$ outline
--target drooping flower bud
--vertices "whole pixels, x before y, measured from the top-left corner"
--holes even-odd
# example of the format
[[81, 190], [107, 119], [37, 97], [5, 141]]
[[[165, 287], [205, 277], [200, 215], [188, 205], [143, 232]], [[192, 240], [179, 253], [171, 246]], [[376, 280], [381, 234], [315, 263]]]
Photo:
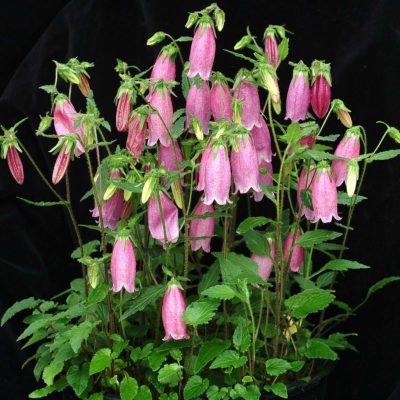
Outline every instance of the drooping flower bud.
[[211, 90], [211, 110], [213, 117], [215, 121], [232, 120], [232, 111], [231, 107], [232, 103], [231, 94], [228, 86], [225, 82], [221, 82], [217, 80], [214, 84]]
[[54, 110], [54, 125], [56, 133], [61, 136], [75, 134], [80, 138], [76, 140], [75, 155], [78, 156], [84, 153], [84, 149], [83, 144], [85, 143], [84, 134], [83, 128], [81, 124], [75, 128], [76, 120], [78, 116], [76, 111], [72, 104], [64, 96], [60, 96], [56, 103]]
[[330, 69], [330, 65], [317, 60], [312, 63], [311, 69], [312, 73], [311, 102], [312, 108], [314, 112], [318, 118], [324, 118], [329, 108], [331, 100], [331, 87], [332, 83]]
[[[231, 182], [231, 169], [228, 155], [225, 146], [219, 145], [217, 149], [212, 149], [211, 151], [204, 160], [205, 164], [204, 171], [204, 192], [205, 196], [204, 203], [209, 206], [214, 201], [221, 205], [223, 205], [230, 202], [229, 197]], [[198, 188], [201, 187], [202, 181], [200, 176]], [[202, 163], [203, 165], [203, 158]]]
[[299, 142], [300, 146], [307, 146], [311, 150], [314, 144], [315, 138], [315, 134], [311, 134], [306, 136], [305, 136], [301, 138]]
[[176, 340], [189, 339], [189, 335], [187, 333], [186, 325], [182, 318], [186, 308], [184, 297], [177, 285], [173, 283], [167, 289], [164, 296], [162, 310], [162, 317], [165, 334], [163, 340], [166, 341], [172, 339]]
[[198, 176], [198, 180], [196, 188], [196, 190], [201, 191], [203, 191], [205, 187], [205, 171], [207, 163], [207, 158], [210, 154], [212, 155], [213, 154], [213, 150], [211, 146], [206, 148], [201, 156], [200, 163], [200, 167]]
[[258, 162], [260, 163], [263, 161], [272, 162], [272, 157], [271, 138], [269, 130], [267, 124], [261, 114], [259, 117], [259, 127], [255, 126], [253, 128], [251, 131], [254, 143], [257, 153]]
[[118, 132], [123, 132], [128, 131], [129, 123], [129, 118], [131, 111], [130, 95], [128, 91], [123, 91], [120, 95], [117, 106], [116, 117], [116, 127]]
[[131, 293], [135, 291], [136, 271], [136, 256], [131, 241], [128, 237], [118, 237], [114, 245], [111, 258], [111, 271], [113, 286], [112, 288], [113, 292], [119, 292], [124, 287], [127, 292]]
[[294, 67], [293, 76], [289, 88], [286, 101], [286, 115], [285, 119], [289, 119], [293, 122], [297, 122], [301, 120], [305, 120], [307, 117], [307, 112], [309, 107], [310, 101], [309, 74], [308, 67], [301, 61]]
[[218, 7], [217, 6], [214, 12], [214, 16], [216, 23], [216, 24], [218, 31], [222, 31], [223, 28], [225, 23], [225, 14], [223, 10]]
[[8, 146], [7, 150], [7, 154], [6, 156], [9, 169], [16, 182], [21, 185], [24, 181], [24, 171], [22, 162], [19, 154], [15, 146], [11, 144], [11, 145]]
[[[300, 211], [300, 216], [305, 216], [307, 220], [313, 220], [314, 216], [313, 210], [304, 205], [302, 197], [302, 191], [307, 190], [311, 190], [312, 183], [316, 172], [312, 169], [307, 170], [304, 166], [300, 173], [297, 188], [297, 200], [298, 208]], [[310, 197], [310, 203], [311, 201], [311, 195]]]
[[191, 87], [188, 93], [186, 105], [186, 119], [185, 126], [187, 130], [191, 125], [192, 116], [198, 119], [201, 124], [202, 132], [207, 135], [209, 131], [208, 126], [211, 116], [211, 107], [210, 90], [207, 82], [202, 82], [202, 87], [197, 87], [195, 83]]
[[[189, 233], [189, 237], [196, 237], [200, 238], [191, 240], [191, 247], [193, 251], [198, 251], [201, 247], [205, 252], [209, 253], [210, 251], [211, 236], [214, 236], [215, 220], [212, 216], [204, 219], [194, 219], [190, 222]], [[214, 213], [214, 209], [213, 204], [207, 205], [201, 202], [196, 208], [193, 214], [195, 216], [200, 216], [207, 213]]]
[[259, 64], [259, 81], [262, 87], [266, 89], [269, 93], [271, 97], [272, 102], [274, 109], [277, 114], [280, 114], [281, 110], [281, 106], [280, 91], [275, 71], [271, 65], [265, 64]]
[[[182, 169], [179, 164], [183, 161], [183, 156], [179, 145], [176, 141], [175, 143], [171, 143], [171, 145], [167, 147], [160, 145], [158, 151], [158, 166], [164, 165], [165, 171], [177, 171]], [[162, 177], [161, 181], [165, 186], [167, 182], [166, 178]]]
[[158, 56], [154, 65], [152, 71], [150, 79], [152, 81], [162, 80], [167, 81], [174, 81], [176, 77], [176, 67], [175, 62], [176, 48], [169, 45], [165, 46]]
[[87, 76], [83, 73], [81, 73], [80, 76], [80, 82], [78, 86], [79, 89], [83, 96], [88, 97], [90, 93], [90, 85]]
[[127, 139], [126, 143], [126, 147], [133, 156], [137, 158], [141, 156], [144, 147], [147, 131], [147, 121], [142, 119], [140, 115], [136, 113], [132, 118], [129, 123], [129, 127]]
[[[336, 156], [351, 159], [357, 158], [360, 154], [360, 133], [358, 127], [353, 127], [355, 128], [348, 129], [342, 139], [339, 143], [334, 153]], [[348, 161], [344, 160], [332, 160], [332, 170], [336, 184], [336, 186], [339, 186], [346, 180], [348, 172]]]
[[340, 99], [334, 99], [332, 104], [333, 106], [333, 110], [337, 116], [337, 117], [344, 126], [349, 129], [353, 127], [352, 119], [349, 113], [351, 112]]
[[311, 188], [312, 194], [312, 204], [314, 212], [314, 218], [312, 222], [316, 222], [321, 219], [322, 223], [330, 223], [334, 217], [337, 221], [342, 219], [338, 216], [337, 205], [337, 191], [334, 177], [327, 162], [320, 162], [313, 180]]
[[301, 236], [300, 232], [297, 230], [295, 238], [293, 238], [293, 232], [294, 231], [290, 230], [286, 238], [283, 251], [284, 255], [285, 261], [288, 265], [290, 271], [293, 272], [299, 272], [299, 271], [304, 259], [304, 249], [296, 244], [299, 240]]
[[356, 160], [349, 161], [349, 162], [346, 180], [346, 186], [347, 194], [350, 198], [354, 195], [359, 174], [359, 170], [358, 163]]
[[[262, 189], [261, 185], [268, 186], [272, 186], [273, 184], [273, 170], [272, 163], [264, 160], [260, 161], [258, 167], [259, 172], [258, 177], [258, 182], [261, 188]], [[257, 202], [261, 201], [264, 195], [264, 194], [263, 190], [259, 192], [254, 192], [254, 200]]]
[[168, 243], [174, 243], [178, 240], [179, 234], [178, 209], [172, 201], [161, 191], [159, 191], [159, 198], [155, 196], [151, 196], [148, 203], [148, 223], [151, 236], [165, 246]]
[[274, 31], [273, 30], [269, 30], [269, 32], [267, 28], [265, 39], [265, 51], [268, 56], [268, 63], [272, 65], [275, 69], [278, 63], [278, 46]]
[[207, 80], [210, 78], [215, 56], [216, 45], [213, 30], [209, 22], [201, 22], [198, 26], [195, 32], [191, 47], [189, 59], [190, 68], [187, 75], [190, 78], [194, 78], [198, 73], [202, 80]]
[[129, 218], [132, 213], [132, 206], [131, 201], [124, 201], [124, 202], [121, 213], [120, 219], [123, 220]]
[[269, 256], [261, 256], [254, 254], [251, 255], [251, 259], [256, 262], [256, 263], [258, 267], [258, 275], [266, 282], [269, 278], [273, 268], [273, 260], [275, 257], [275, 249], [274, 242], [273, 240], [269, 238], [268, 241], [269, 242], [270, 254]]
[[52, 182], [54, 185], [58, 183], [63, 177], [64, 176], [70, 161], [71, 155], [71, 153], [69, 149], [68, 151], [67, 145], [64, 145], [58, 155], [53, 170], [52, 178]]
[[238, 142], [238, 151], [232, 148], [231, 155], [231, 165], [233, 178], [235, 185], [235, 192], [246, 193], [251, 189], [259, 193], [261, 189], [258, 183], [259, 177], [259, 172], [257, 154], [254, 144], [250, 135], [239, 135], [237, 140]]
[[260, 106], [260, 100], [258, 92], [257, 87], [251, 83], [247, 81], [243, 81], [235, 88], [234, 93], [235, 98], [236, 98], [242, 102], [242, 108], [241, 123], [247, 130], [252, 130], [255, 125], [259, 126]]
[[172, 128], [173, 118], [173, 109], [170, 92], [166, 87], [154, 89], [150, 96], [150, 103], [151, 107], [157, 110], [160, 116], [156, 113], [151, 113], [148, 118], [148, 126], [149, 130], [148, 145], [151, 146], [156, 145], [158, 139], [163, 146], [170, 146], [171, 141], [167, 132]]

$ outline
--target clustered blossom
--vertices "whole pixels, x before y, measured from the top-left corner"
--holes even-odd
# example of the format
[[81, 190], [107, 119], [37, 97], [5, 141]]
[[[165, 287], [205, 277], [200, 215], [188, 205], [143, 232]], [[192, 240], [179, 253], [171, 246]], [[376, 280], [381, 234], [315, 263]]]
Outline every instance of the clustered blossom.
[[195, 117], [200, 122], [203, 133], [207, 135], [209, 131], [208, 126], [211, 116], [211, 97], [209, 86], [207, 82], [202, 82], [201, 87], [199, 87], [195, 84], [192, 85], [188, 93], [186, 105], [186, 128], [191, 127], [192, 117]]
[[136, 256], [130, 239], [126, 237], [118, 237], [113, 248], [111, 260], [111, 273], [113, 285], [112, 289], [114, 292], [118, 292], [123, 288], [130, 293], [135, 291], [136, 271]]

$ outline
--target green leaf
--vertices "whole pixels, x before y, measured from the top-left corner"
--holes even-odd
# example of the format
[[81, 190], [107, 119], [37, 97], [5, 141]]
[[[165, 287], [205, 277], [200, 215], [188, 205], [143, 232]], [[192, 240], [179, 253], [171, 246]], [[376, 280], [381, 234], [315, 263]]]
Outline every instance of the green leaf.
[[347, 194], [346, 192], [340, 191], [338, 193], [338, 204], [343, 205], [349, 206], [354, 203], [355, 204], [357, 204], [367, 199], [368, 198], [360, 195], [354, 196], [350, 198]]
[[53, 362], [44, 368], [42, 377], [47, 386], [51, 386], [54, 382], [54, 378], [63, 370], [64, 366], [64, 362], [59, 363], [55, 363]]
[[339, 138], [340, 134], [331, 134], [333, 135], [329, 135], [323, 136], [321, 135], [317, 137], [317, 141], [323, 141], [334, 142]]
[[73, 365], [68, 369], [67, 376], [66, 375], [68, 384], [72, 387], [75, 393], [78, 397], [82, 394], [87, 387], [89, 382], [89, 365], [90, 364], [86, 363], [80, 366], [78, 365]]
[[246, 245], [251, 252], [257, 255], [262, 256], [268, 256], [270, 253], [269, 245], [267, 237], [259, 232], [249, 229], [243, 234]]
[[349, 349], [353, 351], [357, 351], [357, 350], [352, 344], [348, 342], [347, 337], [353, 336], [357, 336], [357, 334], [355, 333], [351, 333], [345, 334], [337, 332], [332, 334], [326, 339], [326, 343], [331, 347], [341, 350]]
[[263, 216], [258, 216], [256, 217], [249, 217], [240, 223], [237, 229], [237, 234], [242, 234], [246, 232], [251, 229], [253, 229], [257, 227], [266, 225], [272, 221], [270, 218], [262, 217]]
[[316, 312], [324, 309], [336, 298], [333, 294], [325, 290], [318, 288], [313, 289], [307, 289], [298, 294], [292, 296], [285, 300], [285, 304], [288, 309], [291, 316], [298, 319], [305, 318], [308, 314]]
[[247, 357], [245, 356], [241, 356], [236, 352], [232, 350], [226, 350], [213, 361], [209, 368], [211, 369], [224, 368], [228, 368], [232, 367], [234, 368], [238, 368], [243, 365], [247, 362]]
[[289, 39], [287, 38], [283, 38], [281, 42], [279, 43], [278, 48], [278, 55], [280, 60], [282, 60], [286, 59], [289, 53]]
[[287, 388], [285, 384], [280, 382], [272, 384], [269, 388], [276, 396], [286, 399], [288, 398]]
[[223, 300], [230, 300], [234, 298], [237, 294], [237, 292], [232, 288], [230, 286], [221, 284], [222, 285], [216, 285], [209, 288], [202, 292], [202, 295], [205, 295], [209, 297], [218, 299]]
[[9, 308], [6, 311], [3, 315], [1, 321], [1, 326], [2, 326], [11, 318], [18, 313], [24, 310], [31, 309], [32, 309], [38, 306], [40, 302], [40, 300], [36, 300], [32, 297], [21, 300], [15, 303]]
[[88, 321], [84, 321], [84, 322], [78, 325], [73, 327], [70, 332], [71, 336], [70, 340], [70, 344], [72, 348], [75, 353], [78, 353], [79, 350], [83, 341], [87, 339], [95, 326], [92, 322]]
[[272, 376], [279, 376], [283, 374], [292, 368], [291, 364], [287, 361], [283, 359], [277, 358], [272, 358], [267, 360], [265, 364], [267, 373], [268, 374]]
[[369, 288], [367, 295], [367, 298], [369, 298], [372, 294], [386, 286], [388, 284], [393, 282], [400, 281], [400, 276], [390, 276], [392, 277], [387, 277], [377, 282]]
[[309, 339], [305, 347], [301, 351], [303, 355], [310, 359], [320, 359], [337, 360], [338, 357], [336, 352], [332, 350], [328, 344], [322, 339]]
[[212, 319], [220, 303], [218, 300], [212, 299], [201, 299], [194, 302], [189, 305], [183, 315], [183, 320], [188, 324], [193, 326], [197, 326], [201, 325], [206, 324]]
[[125, 376], [122, 380], [120, 386], [120, 394], [121, 400], [133, 400], [136, 396], [138, 392], [138, 384], [136, 379], [128, 376]]
[[183, 132], [184, 130], [184, 126], [186, 117], [184, 116], [183, 116], [179, 118], [173, 123], [172, 130], [172, 134], [175, 139], [179, 138]]
[[218, 261], [215, 261], [208, 270], [203, 276], [198, 286], [198, 293], [200, 294], [205, 290], [212, 286], [216, 285], [218, 283], [220, 272], [220, 267]]
[[370, 162], [372, 161], [383, 160], [388, 160], [397, 157], [399, 154], [400, 156], [400, 150], [396, 149], [397, 150], [389, 150], [376, 153], [372, 156], [368, 158], [369, 163]]
[[165, 350], [164, 352], [158, 351], [153, 351], [148, 357], [148, 359], [149, 365], [152, 370], [152, 371], [156, 371], [161, 367], [162, 363], [166, 360], [167, 356], [167, 352]]
[[102, 302], [106, 297], [109, 292], [110, 288], [108, 284], [107, 283], [103, 283], [90, 290], [90, 292], [87, 301], [90, 305]]
[[196, 374], [200, 372], [209, 362], [219, 355], [225, 350], [229, 348], [231, 342], [227, 340], [217, 339], [212, 339], [212, 340], [204, 343], [200, 348], [198, 355], [195, 360], [193, 368], [193, 373]]
[[65, 378], [61, 378], [53, 384], [53, 385], [38, 389], [31, 393], [30, 393], [28, 397], [34, 399], [38, 398], [47, 397], [47, 396], [55, 391], [59, 392], [63, 390], [68, 386], [67, 382]]
[[300, 140], [301, 136], [301, 131], [300, 124], [298, 123], [293, 123], [288, 126], [285, 136], [286, 139], [288, 144], [293, 144], [297, 143]]
[[103, 394], [101, 393], [95, 393], [91, 395], [88, 399], [89, 400], [103, 400]]
[[122, 315], [121, 320], [123, 320], [138, 312], [143, 310], [144, 308], [153, 303], [165, 293], [166, 285], [157, 285], [153, 286], [143, 289], [139, 294], [139, 296], [132, 300], [129, 304], [127, 311]]
[[193, 39], [192, 37], [188, 36], [182, 36], [178, 38], [174, 41], [179, 42], [185, 42], [192, 41]]
[[309, 248], [317, 244], [324, 242], [329, 241], [342, 236], [342, 233], [337, 232], [333, 231], [325, 230], [320, 229], [320, 230], [309, 231], [302, 234], [296, 245], [300, 246], [304, 248]]
[[158, 381], [163, 384], [167, 384], [168, 386], [173, 387], [177, 386], [182, 379], [183, 375], [182, 374], [182, 366], [176, 363], [171, 363], [173, 364], [168, 364], [162, 367], [159, 372], [158, 375]]
[[250, 345], [251, 341], [250, 334], [248, 328], [244, 319], [239, 317], [239, 321], [232, 338], [235, 349], [241, 352], [241, 353], [245, 353], [248, 349]]
[[112, 359], [111, 356], [111, 349], [107, 348], [103, 348], [103, 349], [98, 350], [94, 355], [90, 363], [89, 374], [92, 375], [102, 371], [107, 368], [110, 367]]
[[291, 370], [295, 372], [299, 372], [303, 367], [305, 363], [304, 361], [294, 361], [290, 363], [291, 365]]
[[189, 378], [185, 386], [183, 394], [184, 398], [184, 400], [190, 400], [198, 397], [206, 391], [209, 385], [209, 381], [208, 379], [204, 379], [204, 380], [199, 376], [198, 375], [194, 375]]
[[[89, 256], [95, 251], [96, 251], [100, 243], [98, 240], [93, 240], [83, 245], [83, 256]], [[81, 254], [80, 247], [79, 247], [73, 251], [71, 255], [71, 258], [76, 259], [82, 258]]]
[[333, 271], [329, 271], [324, 273], [319, 276], [316, 283], [319, 288], [323, 288], [328, 286], [332, 283], [335, 276], [335, 274]]
[[59, 206], [63, 206], [67, 204], [65, 201], [48, 202], [42, 201], [37, 202], [33, 201], [20, 197], [17, 196], [18, 199], [30, 205], [36, 206], [39, 207], [46, 207]]
[[57, 92], [56, 86], [54, 85], [43, 85], [38, 88], [44, 91], [49, 94], [56, 94]]
[[184, 68], [182, 72], [181, 81], [182, 93], [185, 99], [187, 98], [188, 93], [190, 86], [190, 82], [188, 78]]
[[327, 270], [338, 271], [346, 271], [352, 269], [366, 269], [370, 268], [369, 266], [359, 263], [355, 261], [352, 261], [344, 259], [334, 259], [336, 260], [332, 260], [325, 264], [321, 271]]
[[139, 389], [135, 399], [138, 400], [152, 400], [152, 395], [150, 390], [148, 386], [144, 385], [141, 385]]

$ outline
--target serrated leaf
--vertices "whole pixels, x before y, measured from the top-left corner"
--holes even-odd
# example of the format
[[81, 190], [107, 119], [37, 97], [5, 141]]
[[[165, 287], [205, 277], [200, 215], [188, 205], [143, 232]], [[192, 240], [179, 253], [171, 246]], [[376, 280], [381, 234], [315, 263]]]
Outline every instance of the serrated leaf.
[[287, 38], [283, 38], [281, 42], [279, 43], [278, 48], [278, 56], [280, 60], [283, 60], [287, 58], [289, 51], [289, 39]]
[[125, 376], [122, 380], [120, 384], [120, 394], [121, 400], [133, 400], [136, 396], [138, 392], [138, 384], [136, 379], [128, 376]]
[[214, 298], [222, 300], [229, 300], [234, 298], [237, 294], [237, 292], [232, 288], [230, 286], [221, 284], [222, 285], [216, 285], [209, 288], [203, 291], [202, 294], [212, 298]]
[[173, 364], [168, 364], [164, 366], [159, 370], [158, 377], [158, 381], [163, 384], [165, 384], [171, 387], [173, 387], [177, 386], [182, 379], [182, 366], [176, 363], [171, 363]]
[[288, 309], [291, 316], [298, 319], [305, 318], [308, 314], [323, 310], [335, 299], [335, 296], [331, 293], [325, 290], [318, 288], [313, 289], [307, 289], [298, 294], [292, 296], [285, 300], [285, 304]]
[[78, 365], [73, 365], [68, 369], [67, 376], [66, 375], [68, 384], [72, 387], [75, 393], [78, 397], [82, 394], [87, 387], [89, 382], [89, 367], [88, 362], [80, 366]]
[[149, 365], [152, 370], [152, 371], [156, 371], [161, 367], [162, 363], [166, 360], [167, 356], [167, 352], [166, 351], [162, 352], [158, 351], [153, 351], [148, 357], [148, 359]]
[[240, 356], [236, 351], [230, 350], [226, 350], [213, 361], [209, 368], [211, 369], [224, 368], [228, 368], [232, 367], [234, 368], [238, 368], [243, 365], [247, 362], [247, 357], [245, 356]]
[[303, 367], [305, 363], [304, 361], [294, 361], [290, 363], [291, 365], [291, 370], [295, 372], [299, 372]]
[[71, 335], [70, 342], [71, 347], [76, 354], [79, 350], [83, 341], [87, 339], [92, 331], [95, 325], [92, 322], [88, 321], [84, 321], [84, 322], [78, 325], [73, 327], [70, 332]]
[[319, 288], [323, 288], [328, 286], [332, 283], [335, 276], [335, 273], [332, 271], [328, 271], [318, 276], [316, 283]]
[[220, 267], [218, 261], [215, 261], [208, 270], [203, 276], [198, 286], [198, 293], [200, 294], [205, 290], [217, 284], [219, 279], [220, 271]]
[[328, 135], [324, 136], [320, 135], [316, 138], [318, 142], [319, 141], [323, 141], [334, 142], [339, 138], [340, 134], [331, 134], [333, 135]]
[[246, 232], [251, 229], [262, 226], [266, 225], [272, 221], [270, 218], [262, 217], [263, 216], [259, 216], [255, 217], [249, 217], [240, 223], [237, 229], [237, 234], [242, 234]]
[[249, 229], [243, 235], [246, 245], [251, 252], [257, 255], [262, 256], [267, 256], [270, 254], [269, 243], [267, 237], [259, 232]]
[[187, 117], [183, 116], [179, 118], [173, 123], [172, 130], [172, 134], [175, 139], [179, 138], [183, 132], [184, 130], [184, 126], [186, 118]]
[[[93, 240], [83, 245], [83, 256], [90, 256], [93, 252], [97, 250], [98, 246], [100, 245], [100, 241], [96, 240]], [[81, 251], [79, 246], [78, 248], [73, 251], [70, 258], [77, 259], [81, 258]]]
[[357, 336], [357, 334], [355, 333], [351, 333], [345, 334], [337, 332], [333, 334], [332, 334], [326, 339], [326, 343], [331, 347], [342, 350], [349, 349], [353, 351], [357, 351], [357, 350], [352, 344], [348, 342], [347, 337], [353, 336]]
[[150, 390], [148, 386], [144, 385], [140, 386], [140, 387], [136, 396], [136, 400], [152, 400], [152, 395]]
[[366, 265], [357, 262], [344, 259], [334, 259], [336, 260], [332, 260], [325, 264], [321, 271], [325, 270], [338, 271], [346, 271], [352, 269], [369, 269], [370, 267]]
[[300, 246], [304, 248], [309, 248], [313, 246], [324, 242], [329, 241], [342, 236], [342, 233], [333, 231], [318, 229], [320, 230], [309, 231], [302, 234], [296, 245]]
[[288, 398], [287, 388], [286, 385], [280, 382], [279, 382], [271, 385], [270, 388], [273, 394], [274, 393], [276, 396], [286, 399]]
[[61, 391], [65, 389], [68, 385], [66, 380], [65, 378], [61, 378], [53, 384], [53, 385], [38, 389], [30, 393], [28, 397], [33, 399], [46, 397], [50, 394], [56, 391], [60, 392]]
[[368, 161], [387, 160], [394, 158], [400, 155], [400, 150], [396, 149], [397, 150], [389, 150], [376, 153], [372, 156], [368, 158]]
[[357, 204], [365, 200], [367, 200], [367, 197], [359, 195], [355, 196], [355, 195], [351, 198], [348, 196], [346, 192], [340, 191], [338, 193], [338, 204], [343, 205], [349, 206], [352, 204]]
[[320, 359], [337, 360], [338, 357], [336, 352], [332, 350], [328, 344], [322, 339], [310, 339], [307, 343], [305, 347], [302, 351], [303, 355], [310, 359]]
[[239, 321], [237, 326], [234, 332], [232, 339], [235, 349], [243, 353], [245, 353], [248, 349], [251, 343], [251, 339], [248, 327], [247, 327], [244, 319], [239, 317]]
[[192, 37], [188, 36], [182, 36], [178, 38], [174, 41], [179, 42], [185, 42], [192, 41], [193, 39]]
[[98, 350], [94, 355], [90, 363], [89, 374], [92, 375], [102, 371], [107, 368], [110, 367], [112, 359], [111, 356], [111, 349], [107, 348], [103, 348], [103, 349]]
[[283, 374], [292, 368], [291, 364], [287, 361], [283, 359], [277, 358], [272, 358], [267, 360], [265, 364], [266, 366], [266, 373], [272, 376], [279, 376]]
[[21, 197], [19, 197], [17, 196], [18, 199], [30, 205], [36, 206], [39, 207], [48, 207], [59, 206], [63, 206], [67, 204], [65, 201], [52, 201], [54, 202], [38, 201], [39, 202], [34, 201]]
[[55, 363], [53, 362], [44, 368], [42, 377], [47, 386], [51, 386], [54, 382], [54, 378], [62, 371], [64, 367], [64, 363], [63, 362], [59, 363]]
[[196, 374], [200, 372], [209, 362], [219, 355], [225, 350], [229, 348], [230, 344], [228, 340], [217, 339], [213, 339], [213, 340], [206, 342], [201, 346], [198, 354], [195, 360], [193, 368], [193, 373]]
[[206, 324], [212, 319], [220, 303], [218, 300], [212, 299], [201, 299], [190, 304], [186, 309], [183, 315], [183, 320], [188, 324], [193, 326], [197, 326], [201, 325]]
[[210, 380], [206, 379], [203, 380], [200, 376], [196, 375], [195, 376], [191, 376], [188, 380], [185, 386], [183, 394], [184, 398], [184, 400], [190, 400], [198, 397], [206, 391], [209, 385], [209, 381]]
[[109, 292], [110, 288], [108, 284], [107, 283], [103, 283], [91, 289], [88, 297], [87, 301], [90, 305], [102, 302], [107, 296]]
[[43, 85], [38, 88], [44, 91], [49, 94], [53, 94], [57, 93], [57, 90], [55, 85]]
[[88, 399], [89, 400], [103, 400], [103, 394], [101, 393], [95, 393], [91, 395]]
[[377, 282], [369, 288], [368, 292], [367, 293], [367, 298], [369, 298], [372, 294], [386, 286], [388, 284], [393, 282], [400, 281], [400, 276], [390, 276], [392, 277], [387, 277]]
[[11, 318], [15, 315], [20, 312], [28, 309], [32, 309], [39, 305], [40, 301], [41, 300], [37, 300], [32, 297], [21, 300], [15, 303], [9, 308], [6, 311], [3, 315], [1, 321], [1, 326], [2, 326]]

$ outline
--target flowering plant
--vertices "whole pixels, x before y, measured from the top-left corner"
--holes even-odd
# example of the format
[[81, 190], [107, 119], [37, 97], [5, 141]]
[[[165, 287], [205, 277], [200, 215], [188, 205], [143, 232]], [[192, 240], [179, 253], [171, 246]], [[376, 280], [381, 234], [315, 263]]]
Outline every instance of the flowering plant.
[[[16, 133], [20, 122], [2, 132], [1, 153], [18, 184], [25, 181], [20, 153], [27, 157], [57, 199], [32, 205], [66, 207], [80, 245], [71, 255], [82, 268], [82, 278], [72, 281], [69, 290], [48, 301], [30, 298], [18, 302], [3, 315], [2, 325], [19, 312], [30, 309], [32, 313], [23, 321], [28, 325], [17, 340], [37, 349], [27, 362], [35, 361], [34, 376], [45, 385], [29, 395], [35, 399], [70, 388], [79, 399], [100, 400], [109, 393], [118, 393], [122, 400], [173, 399], [256, 399], [271, 395], [288, 398], [287, 386], [296, 381], [307, 380], [327, 363], [338, 359], [338, 350], [353, 349], [350, 333], [334, 331], [338, 324], [353, 314], [372, 294], [400, 277], [387, 277], [371, 286], [360, 303], [353, 307], [337, 299], [333, 288], [340, 272], [369, 267], [344, 257], [355, 205], [366, 199], [359, 194], [368, 164], [400, 155], [400, 150], [378, 151], [387, 135], [400, 144], [400, 131], [385, 124], [385, 130], [375, 150], [367, 149], [367, 134], [362, 126], [353, 126], [350, 111], [341, 100], [331, 100], [330, 65], [320, 61], [293, 64], [293, 76], [287, 92], [284, 122], [276, 119], [282, 110], [278, 73], [288, 55], [288, 33], [284, 27], [272, 25], [265, 30], [263, 47], [249, 29], [229, 53], [248, 63], [232, 79], [212, 70], [216, 51], [215, 32], [223, 30], [225, 15], [215, 3], [188, 16], [187, 29], [194, 27], [194, 37], [174, 37], [159, 31], [147, 41], [152, 46], [167, 40], [149, 74], [118, 59], [116, 69], [122, 82], [117, 94], [116, 130], [127, 135], [125, 149], [115, 145], [108, 137], [112, 129], [97, 109], [87, 70], [94, 65], [71, 58], [66, 64], [56, 63], [55, 83], [41, 87], [51, 96], [51, 112], [42, 118], [36, 134], [57, 142], [51, 151], [57, 154], [51, 182], [42, 173]], [[71, 200], [68, 167], [71, 161], [84, 164], [85, 158], [91, 187], [81, 200], [92, 198], [94, 225], [77, 225]], [[176, 95], [176, 59], [182, 63], [181, 90], [187, 106], [174, 111], [172, 97]], [[326, 121], [335, 113], [346, 130], [343, 134], [325, 134]], [[71, 103], [77, 87], [86, 99], [86, 110], [78, 113]], [[89, 227], [99, 238], [83, 244], [80, 229]], [[184, 62], [180, 44], [191, 41], [189, 62]], [[247, 203], [247, 216], [237, 210], [243, 194]], [[63, 180], [67, 186], [65, 198], [56, 190]], [[47, 133], [53, 127], [56, 134]]]

